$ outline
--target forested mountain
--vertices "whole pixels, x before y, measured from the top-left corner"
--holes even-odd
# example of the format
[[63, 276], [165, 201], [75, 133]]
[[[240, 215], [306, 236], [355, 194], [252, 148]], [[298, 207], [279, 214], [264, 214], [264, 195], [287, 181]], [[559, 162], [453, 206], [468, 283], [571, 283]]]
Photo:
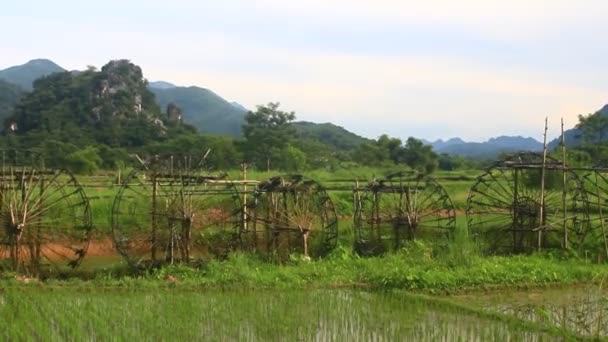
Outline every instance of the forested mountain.
[[339, 150], [350, 150], [356, 148], [362, 144], [371, 142], [371, 140], [357, 135], [339, 126], [329, 123], [324, 123], [320, 124], [303, 121], [291, 123], [291, 125], [295, 128], [297, 134], [304, 139], [312, 139], [333, 147]]
[[35, 145], [36, 140], [43, 147], [50, 139], [75, 146], [100, 145], [132, 148], [146, 145], [167, 136], [177, 123], [169, 122], [168, 117], [163, 117], [153, 95], [148, 89], [140, 68], [126, 60], [117, 60], [106, 64], [99, 72], [92, 69], [77, 74], [66, 72], [56, 73], [39, 79], [34, 82], [33, 91], [24, 96], [20, 103], [16, 106], [14, 115], [10, 119], [7, 134], [25, 138], [28, 145]]
[[33, 82], [38, 78], [59, 72], [65, 71], [62, 67], [47, 59], [34, 59], [22, 65], [10, 67], [2, 70], [0, 70], [0, 79], [16, 85], [26, 90], [32, 90]]
[[[595, 125], [598, 129], [595, 137], [588, 137], [591, 139], [598, 141], [604, 141], [608, 140], [608, 134], [603, 134], [601, 126], [605, 125], [604, 121], [608, 121], [608, 105], [605, 105], [603, 108], [594, 113], [588, 115], [588, 117], [593, 117], [595, 120], [588, 121], [587, 126]], [[584, 140], [584, 127], [580, 127], [580, 123], [575, 127], [564, 132], [566, 146], [573, 147], [581, 145]], [[550, 142], [548, 146], [551, 149], [558, 147], [560, 143], [560, 136]], [[588, 130], [588, 135], [593, 135], [592, 130]], [[584, 118], [584, 115], [579, 117]]]
[[200, 133], [209, 133], [237, 137], [241, 135], [241, 129], [244, 122], [245, 111], [236, 107], [208, 89], [193, 86], [191, 87], [178, 87], [162, 89], [154, 88], [149, 88], [156, 96], [156, 100], [163, 109], [167, 107], [170, 103], [173, 103], [181, 108], [184, 122], [194, 126]]
[[[202, 133], [209, 133], [236, 137], [241, 135], [241, 126], [243, 126], [246, 109], [237, 103], [230, 103], [211, 91], [203, 88], [195, 87], [178, 87], [169, 82], [157, 81], [148, 83], [149, 88], [156, 96], [157, 102], [164, 111], [170, 103], [174, 103], [182, 110], [184, 122], [192, 125]], [[33, 90], [33, 82], [38, 78], [66, 70], [48, 59], [34, 59], [22, 65], [10, 67], [0, 71], [0, 79], [29, 91]], [[4, 97], [13, 97], [14, 91], [4, 92], [6, 85], [2, 84], [3, 93], [0, 99], [0, 119], [7, 116], [10, 108], [14, 101], [7, 101]], [[83, 71], [74, 71], [72, 76], [78, 76]]]
[[0, 123], [4, 122], [4, 120], [12, 114], [14, 108], [24, 94], [24, 90], [14, 84], [1, 80], [0, 81]]

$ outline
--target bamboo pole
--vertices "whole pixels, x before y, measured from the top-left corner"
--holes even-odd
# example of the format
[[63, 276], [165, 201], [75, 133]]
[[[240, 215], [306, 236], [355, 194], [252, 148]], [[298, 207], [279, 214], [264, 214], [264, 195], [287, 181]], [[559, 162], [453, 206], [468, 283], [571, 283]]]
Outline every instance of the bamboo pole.
[[248, 166], [246, 162], [244, 162], [240, 165], [242, 166], [243, 184], [243, 211], [242, 213], [243, 231], [247, 231], [247, 168]]
[[152, 237], [151, 242], [152, 246], [151, 253], [151, 258], [154, 263], [156, 260], [157, 240], [156, 242], [157, 226], [157, 202], [158, 182], [154, 174], [152, 178], [153, 183], [152, 188]]
[[562, 212], [563, 220], [562, 224], [563, 232], [563, 238], [564, 236], [563, 245], [564, 249], [568, 250], [568, 233], [566, 215], [567, 207], [567, 203], [566, 199], [567, 193], [566, 184], [567, 186], [566, 167], [566, 151], [564, 129], [564, 121], [561, 117], [561, 136], [562, 158], [562, 182], [563, 180], [562, 189]]
[[599, 186], [597, 172], [595, 174], [595, 181], [597, 197], [597, 201], [600, 219], [600, 224], [602, 232], [603, 239], [606, 256], [608, 259], [608, 238], [606, 234], [605, 226], [602, 207], [601, 203], [601, 199]]
[[[514, 199], [513, 204], [513, 227], [520, 227], [519, 206], [519, 195], [518, 191], [519, 185], [518, 169], [513, 169], [514, 177], [514, 188], [513, 195]], [[513, 244], [514, 252], [519, 252], [520, 246], [517, 241], [518, 235], [517, 231], [513, 228]]]
[[[544, 194], [545, 190], [545, 171], [547, 152], [547, 137], [548, 123], [548, 119], [546, 116], [545, 121], [544, 135], [543, 144], [543, 156], [541, 174], [541, 189], [540, 198], [539, 221], [539, 225], [544, 227], [544, 219], [543, 221], [544, 213], [544, 206], [545, 198]], [[538, 231], [538, 251], [541, 251], [542, 243], [542, 231], [540, 228]]]

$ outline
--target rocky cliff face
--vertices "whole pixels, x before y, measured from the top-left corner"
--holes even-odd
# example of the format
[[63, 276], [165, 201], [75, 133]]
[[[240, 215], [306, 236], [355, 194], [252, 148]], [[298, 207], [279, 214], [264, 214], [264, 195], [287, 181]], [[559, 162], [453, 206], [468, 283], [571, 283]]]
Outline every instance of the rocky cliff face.
[[116, 60], [108, 63], [98, 71], [92, 68], [76, 74], [68, 72], [57, 73], [35, 80], [33, 91], [27, 94], [16, 109], [15, 114], [9, 122], [14, 133], [19, 134], [37, 130], [59, 134], [68, 131], [70, 136], [79, 135], [88, 137], [93, 136], [95, 140], [111, 145], [128, 144], [132, 145], [143, 144], [131, 137], [146, 134], [146, 139], [154, 140], [164, 136], [167, 131], [165, 124], [169, 121], [162, 118], [160, 109], [155, 100], [154, 95], [147, 87], [141, 68], [127, 60]]
[[154, 100], [154, 95], [147, 89], [147, 82], [144, 78], [141, 68], [127, 60], [114, 60], [103, 66], [100, 72], [95, 76], [93, 90], [91, 95], [93, 99], [92, 117], [99, 122], [110, 117], [118, 120], [122, 119], [135, 118], [141, 116], [148, 119], [164, 129], [164, 125], [160, 117], [158, 107]]

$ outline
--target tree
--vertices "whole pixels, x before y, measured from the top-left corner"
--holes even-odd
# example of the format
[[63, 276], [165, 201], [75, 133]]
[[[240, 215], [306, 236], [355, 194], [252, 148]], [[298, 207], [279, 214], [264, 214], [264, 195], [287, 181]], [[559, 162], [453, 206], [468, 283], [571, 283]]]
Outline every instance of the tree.
[[376, 142], [372, 142], [359, 145], [353, 153], [352, 159], [359, 164], [367, 166], [378, 166], [386, 164], [390, 160], [389, 155], [387, 150], [380, 147]]
[[382, 149], [387, 151], [389, 157], [395, 164], [399, 164], [404, 162], [406, 155], [401, 139], [396, 138], [392, 138], [385, 134], [380, 136], [376, 144]]
[[299, 149], [291, 145], [287, 145], [284, 149], [274, 149], [272, 152], [272, 157], [275, 161], [275, 165], [280, 169], [286, 171], [292, 172], [296, 172], [303, 171], [307, 167], [306, 157], [305, 153]]
[[243, 127], [243, 134], [245, 138], [245, 144], [243, 148], [245, 156], [249, 161], [257, 165], [265, 165], [266, 169], [270, 171], [271, 163], [272, 151], [276, 149], [283, 150], [290, 142], [296, 131], [289, 125], [296, 117], [294, 112], [287, 112], [279, 110], [279, 103], [271, 103], [264, 106], [258, 106], [255, 112], [250, 111], [246, 114], [245, 119], [246, 123]]
[[75, 173], [82, 174], [92, 174], [97, 171], [103, 162], [99, 155], [99, 150], [95, 147], [90, 146], [74, 152], [66, 156], [65, 161], [65, 167], [69, 170]]
[[579, 115], [579, 122], [576, 127], [582, 132], [581, 136], [583, 142], [581, 148], [583, 150], [590, 154], [593, 160], [597, 163], [601, 163], [608, 160], [608, 151], [605, 145], [605, 142], [608, 137], [608, 118], [604, 112], [600, 111], [588, 115], [587, 116]]
[[436, 169], [438, 162], [438, 155], [432, 150], [432, 146], [426, 145], [421, 141], [411, 137], [407, 140], [404, 151], [405, 163], [412, 168], [423, 172], [430, 173]]
[[583, 140], [588, 143], [600, 143], [604, 141], [608, 132], [608, 117], [604, 116], [602, 112], [595, 112], [597, 113], [586, 115], [588, 116], [579, 115], [579, 122], [576, 127], [582, 131]]

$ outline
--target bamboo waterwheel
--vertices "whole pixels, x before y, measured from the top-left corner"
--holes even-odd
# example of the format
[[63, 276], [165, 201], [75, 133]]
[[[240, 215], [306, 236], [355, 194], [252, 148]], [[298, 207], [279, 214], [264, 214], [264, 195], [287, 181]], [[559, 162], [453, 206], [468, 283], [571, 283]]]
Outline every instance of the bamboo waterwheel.
[[383, 179], [377, 179], [359, 189], [355, 189], [355, 209], [354, 224], [356, 236], [355, 249], [360, 255], [378, 255], [393, 250], [401, 248], [404, 240], [411, 240], [416, 238], [439, 239], [444, 239], [450, 236], [455, 228], [455, 210], [450, 198], [444, 189], [432, 178], [413, 172], [399, 172], [388, 176]]
[[260, 183], [255, 190], [252, 198], [247, 205], [247, 216], [241, 228], [241, 242], [246, 249], [267, 255], [275, 255], [281, 259], [285, 259], [291, 254], [300, 254], [306, 257], [320, 257], [334, 249], [337, 243], [338, 235], [338, 221], [336, 211], [332, 201], [322, 185], [301, 175], [277, 176]]
[[608, 169], [601, 167], [595, 167], [593, 172], [586, 174], [583, 178], [585, 189], [589, 197], [589, 220], [590, 224], [588, 237], [584, 242], [584, 249], [596, 253], [598, 252], [606, 258], [608, 258]]
[[86, 253], [92, 228], [92, 221], [89, 203], [84, 191], [72, 174], [65, 170], [45, 168], [42, 157], [33, 151], [4, 150], [0, 152], [2, 156], [2, 167], [0, 177], [0, 261], [0, 268], [19, 272], [34, 273], [45, 271], [59, 271], [78, 266]]
[[[468, 227], [472, 235], [487, 253], [523, 253], [548, 248], [563, 248], [566, 237], [571, 248], [580, 245], [589, 231], [589, 201], [581, 180], [575, 172], [563, 167], [562, 162], [548, 157], [544, 164], [542, 154], [532, 153], [520, 153], [506, 157], [489, 168], [478, 179], [470, 191], [467, 204]], [[544, 173], [544, 192], [542, 191], [541, 180]]]
[[233, 182], [224, 174], [211, 171], [204, 165], [204, 158], [189, 156], [164, 156], [153, 158], [126, 177], [116, 196], [113, 207], [113, 238], [117, 249], [130, 265], [145, 267], [158, 264], [191, 263], [210, 258], [223, 258], [236, 247], [240, 212], [239, 197]]

